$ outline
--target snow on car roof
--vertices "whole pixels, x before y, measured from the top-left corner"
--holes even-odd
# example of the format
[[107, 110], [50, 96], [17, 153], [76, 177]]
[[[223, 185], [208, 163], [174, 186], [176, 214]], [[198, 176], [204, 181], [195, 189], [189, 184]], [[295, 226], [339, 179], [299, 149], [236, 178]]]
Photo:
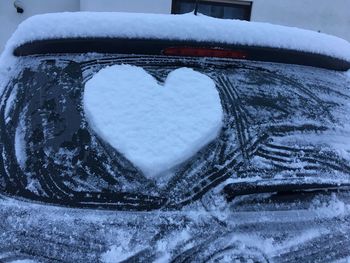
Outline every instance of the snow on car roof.
[[219, 19], [201, 15], [196, 16], [191, 13], [178, 15], [99, 12], [65, 12], [36, 15], [29, 18], [20, 24], [17, 29], [8, 41], [0, 57], [0, 94], [10, 75], [11, 70], [16, 69], [14, 51], [19, 46], [39, 40], [104, 37], [108, 38], [147, 39], [161, 39], [187, 41], [209, 42], [227, 44], [258, 47], [278, 48], [286, 50], [300, 51], [323, 55], [350, 62], [350, 43], [343, 39], [330, 35], [302, 29], [256, 22], [226, 19]]
[[226, 19], [219, 19], [201, 15], [196, 16], [191, 13], [182, 15], [126, 13], [86, 12], [72, 12], [37, 15], [32, 17], [21, 23], [6, 45], [5, 52], [11, 52], [22, 44], [38, 40], [42, 40], [62, 38], [79, 38], [96, 37], [156, 39], [203, 41], [210, 41], [219, 43], [278, 48], [315, 53], [345, 60], [350, 61], [350, 42], [334, 36], [307, 30], [265, 23]]

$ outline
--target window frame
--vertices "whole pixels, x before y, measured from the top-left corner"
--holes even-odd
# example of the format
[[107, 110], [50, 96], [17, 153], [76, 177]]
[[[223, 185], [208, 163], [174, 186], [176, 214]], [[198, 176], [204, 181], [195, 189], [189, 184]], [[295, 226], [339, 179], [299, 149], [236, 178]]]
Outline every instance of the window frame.
[[[247, 21], [251, 21], [252, 11], [253, 2], [251, 1], [237, 0], [199, 0], [199, 6], [201, 3], [210, 5], [210, 4], [223, 6], [232, 7], [248, 7], [249, 11], [247, 15], [244, 20]], [[171, 14], [181, 14], [176, 10], [176, 6], [178, 2], [184, 2], [191, 3], [195, 4], [195, 0], [172, 0]]]

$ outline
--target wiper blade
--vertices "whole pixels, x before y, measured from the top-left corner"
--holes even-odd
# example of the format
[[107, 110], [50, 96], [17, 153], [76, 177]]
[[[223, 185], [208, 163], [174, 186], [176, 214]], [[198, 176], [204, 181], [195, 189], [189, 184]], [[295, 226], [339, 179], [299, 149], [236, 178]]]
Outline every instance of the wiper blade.
[[227, 200], [228, 201], [232, 201], [235, 197], [240, 196], [253, 194], [272, 193], [278, 192], [279, 193], [304, 192], [308, 191], [312, 192], [317, 191], [325, 191], [346, 190], [350, 190], [350, 183], [329, 182], [325, 183], [319, 182], [297, 182], [289, 181], [276, 184], [271, 181], [269, 185], [267, 182], [262, 183], [260, 182], [240, 182], [227, 184], [222, 191]]

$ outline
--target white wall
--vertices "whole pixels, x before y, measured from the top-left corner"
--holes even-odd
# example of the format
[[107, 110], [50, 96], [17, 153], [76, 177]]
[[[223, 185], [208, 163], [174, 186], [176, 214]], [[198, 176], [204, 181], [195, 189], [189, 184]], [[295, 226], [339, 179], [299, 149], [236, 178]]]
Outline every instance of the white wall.
[[299, 27], [323, 32], [341, 37], [350, 41], [350, 0], [254, 0], [253, 4], [251, 21], [256, 21], [269, 22], [284, 25]]
[[128, 12], [151, 13], [163, 13], [167, 14], [171, 13], [171, 8], [172, 0], [81, 0], [81, 11], [113, 11]]
[[11, 35], [16, 28], [19, 23], [30, 16], [41, 13], [55, 12], [70, 11], [78, 11], [80, 7], [80, 0], [24, 0], [18, 1], [22, 4], [24, 11], [22, 14], [18, 14], [13, 4], [15, 0], [0, 0], [0, 52], [1, 52], [7, 40]]

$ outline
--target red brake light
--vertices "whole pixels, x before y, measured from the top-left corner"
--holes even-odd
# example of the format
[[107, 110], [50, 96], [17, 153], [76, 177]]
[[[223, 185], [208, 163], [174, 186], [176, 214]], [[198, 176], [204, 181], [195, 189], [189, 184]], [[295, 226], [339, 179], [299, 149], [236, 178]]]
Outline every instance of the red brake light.
[[170, 47], [163, 50], [163, 54], [165, 55], [174, 56], [182, 56], [203, 57], [210, 57], [227, 58], [244, 59], [247, 57], [247, 53], [242, 51], [212, 48], [192, 47]]

